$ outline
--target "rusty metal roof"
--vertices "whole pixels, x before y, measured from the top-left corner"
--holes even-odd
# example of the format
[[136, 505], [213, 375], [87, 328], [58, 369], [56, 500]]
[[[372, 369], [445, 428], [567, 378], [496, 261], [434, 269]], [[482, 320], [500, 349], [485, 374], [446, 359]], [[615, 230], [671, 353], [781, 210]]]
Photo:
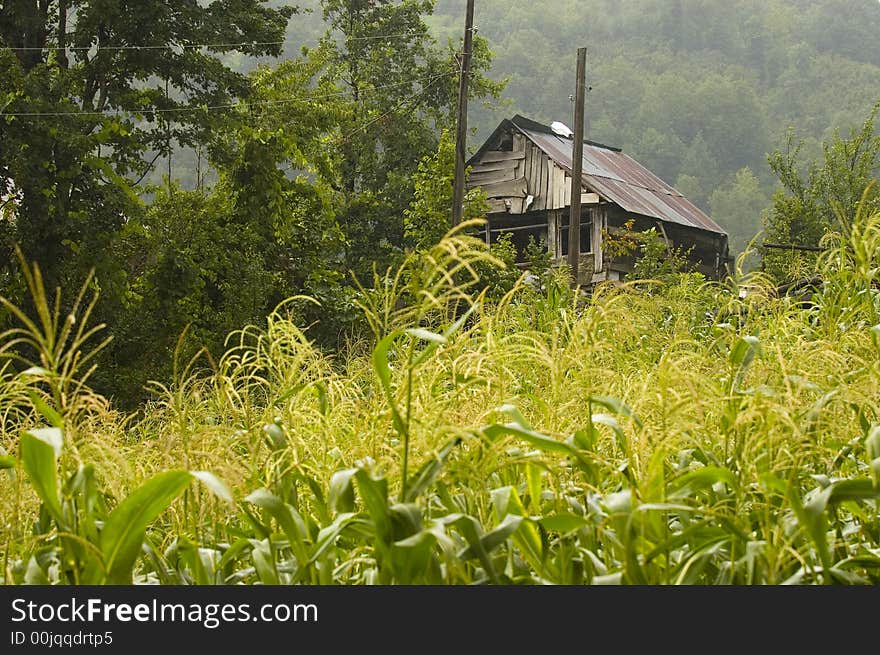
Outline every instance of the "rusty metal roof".
[[[652, 217], [668, 222], [726, 235], [726, 231], [681, 194], [635, 160], [618, 149], [585, 140], [583, 158], [583, 183], [589, 190], [618, 205], [629, 212]], [[512, 121], [505, 121], [522, 133], [570, 175], [572, 171], [573, 139], [556, 136], [550, 128], [517, 115]]]

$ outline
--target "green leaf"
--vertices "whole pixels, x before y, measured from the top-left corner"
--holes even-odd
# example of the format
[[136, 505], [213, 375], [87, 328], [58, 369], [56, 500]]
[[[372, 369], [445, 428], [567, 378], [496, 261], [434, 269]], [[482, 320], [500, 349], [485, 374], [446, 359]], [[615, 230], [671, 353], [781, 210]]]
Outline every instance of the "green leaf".
[[504, 425], [496, 424], [482, 428], [482, 433], [492, 442], [501, 436], [508, 435], [514, 436], [545, 452], [554, 452], [574, 457], [579, 460], [583, 459], [582, 455], [570, 445], [524, 427], [517, 423], [509, 423]]
[[331, 524], [321, 529], [317, 538], [310, 558], [308, 564], [312, 564], [320, 558], [328, 548], [334, 544], [336, 539], [344, 529], [359, 519], [355, 513], [340, 513]]
[[105, 522], [101, 535], [101, 546], [106, 572], [106, 582], [110, 584], [131, 584], [133, 568], [141, 549], [147, 527], [188, 487], [194, 477], [189, 471], [173, 470], [155, 475], [135, 490], [116, 507]]
[[448, 456], [452, 451], [461, 441], [461, 437], [456, 436], [445, 444], [432, 459], [428, 460], [419, 470], [414, 477], [413, 481], [408, 483], [404, 500], [410, 502], [414, 501], [418, 498], [427, 490], [437, 477], [442, 469], [445, 461]]
[[270, 447], [274, 450], [279, 450], [284, 449], [287, 445], [287, 438], [282, 427], [273, 423], [263, 425], [262, 430]]
[[209, 489], [209, 491], [222, 500], [229, 503], [234, 502], [233, 496], [226, 485], [212, 473], [205, 471], [190, 471], [191, 475]]
[[185, 537], [179, 537], [176, 546], [177, 551], [189, 570], [196, 585], [209, 585], [214, 583], [215, 568], [213, 564], [213, 560], [209, 557], [205, 556], [206, 549], [202, 549]]
[[25, 376], [31, 376], [40, 377], [45, 376], [50, 377], [55, 375], [51, 371], [42, 367], [37, 366], [33, 366], [21, 372], [20, 375]]
[[618, 446], [623, 455], [628, 455], [629, 451], [627, 439], [622, 429], [617, 421], [613, 416], [606, 414], [593, 414], [591, 418], [592, 422], [605, 425], [611, 429], [616, 438]]
[[869, 462], [870, 470], [874, 486], [880, 489], [880, 426], [874, 425], [865, 440], [865, 447]]
[[729, 469], [712, 466], [705, 466], [675, 478], [669, 485], [669, 498], [685, 498], [700, 490], [720, 482], [735, 490], [739, 486], [736, 477]]
[[252, 550], [252, 558], [256, 572], [261, 583], [265, 585], [278, 585], [279, 581], [277, 569], [271, 548], [269, 544], [269, 539], [259, 540], [251, 540]]
[[63, 440], [62, 430], [56, 428], [41, 428], [23, 432], [20, 445], [22, 465], [36, 492], [49, 513], [60, 526], [65, 526], [66, 522], [64, 518], [59, 495], [57, 471], [57, 459], [61, 451]]
[[559, 513], [537, 519], [537, 521], [545, 530], [565, 534], [573, 532], [589, 525], [590, 523], [585, 517], [570, 513]]
[[405, 333], [418, 339], [441, 345], [448, 343], [448, 340], [443, 336], [421, 328], [410, 328], [405, 330]]
[[760, 343], [757, 337], [749, 335], [738, 339], [732, 348], [729, 354], [729, 361], [735, 366], [744, 369], [749, 366], [756, 354], [760, 353]]
[[52, 427], [50, 428], [37, 428], [28, 430], [25, 434], [29, 434], [52, 447], [55, 459], [60, 458], [63, 448], [63, 431], [58, 428]]
[[309, 557], [307, 548], [308, 530], [302, 517], [296, 509], [265, 489], [260, 488], [254, 491], [245, 498], [245, 500], [266, 510], [276, 521], [288, 539], [292, 550], [301, 567], [304, 566]]
[[63, 420], [60, 414], [48, 405], [42, 397], [33, 390], [29, 390], [28, 394], [35, 408], [49, 421], [50, 425], [60, 429], [63, 427]]
[[612, 574], [593, 576], [592, 581], [592, 585], [610, 585], [614, 586], [623, 584], [623, 572], [610, 573]]
[[0, 455], [0, 470], [7, 469], [14, 469], [16, 465], [16, 460], [14, 456], [8, 455]]
[[420, 507], [413, 503], [395, 503], [388, 508], [388, 512], [392, 527], [392, 539], [399, 541], [407, 538], [422, 530], [422, 512]]
[[243, 552], [252, 547], [249, 539], [243, 537], [238, 539], [230, 546], [226, 549], [217, 564], [217, 570], [221, 571], [226, 567], [234, 563]]
[[25, 576], [25, 583], [29, 585], [50, 585], [51, 581], [35, 555], [29, 559], [26, 569]]
[[616, 414], [625, 416], [631, 419], [640, 429], [644, 426], [641, 420], [630, 407], [615, 397], [601, 396], [589, 396], [587, 400], [591, 403], [600, 405], [612, 412]]
[[628, 489], [624, 489], [620, 491], [608, 494], [604, 498], [604, 505], [610, 514], [629, 514], [633, 508], [633, 497], [632, 490]]
[[[520, 526], [524, 518], [513, 514], [508, 514], [500, 524], [496, 528], [480, 537], [480, 545], [483, 552], [487, 554], [505, 542]], [[468, 559], [479, 556], [479, 552], [471, 545], [460, 554], [460, 559]]]
[[805, 432], [815, 432], [817, 422], [822, 411], [831, 400], [838, 395], [839, 390], [835, 389], [825, 394], [814, 403], [810, 410], [807, 411], [804, 418], [805, 422]]
[[355, 495], [352, 480], [358, 469], [352, 468], [335, 472], [332, 476], [329, 485], [329, 498], [330, 506], [337, 512], [353, 512], [355, 505]]
[[880, 426], [874, 425], [871, 429], [865, 440], [865, 447], [869, 460], [880, 458]]
[[499, 579], [491, 560], [482, 542], [482, 528], [476, 518], [463, 514], [451, 514], [441, 519], [445, 524], [455, 526], [470, 546], [458, 554], [459, 559], [465, 559], [464, 554], [477, 557], [489, 577], [494, 583], [498, 583]]
[[714, 555], [725, 545], [730, 542], [730, 535], [724, 534], [713, 540], [708, 540], [701, 544], [690, 553], [684, 560], [677, 569], [678, 573], [674, 581], [676, 585], [690, 585], [698, 583], [700, 575]]
[[392, 527], [388, 504], [388, 489], [387, 480], [383, 478], [374, 478], [365, 469], [358, 469], [355, 474], [359, 493], [373, 524], [376, 536], [386, 545], [390, 545], [392, 538]]
[[516, 406], [508, 403], [497, 408], [496, 411], [505, 415], [514, 423], [528, 430], [533, 430], [533, 428], [529, 422], [525, 419]]
[[542, 468], [534, 463], [526, 463], [526, 479], [529, 498], [529, 503], [533, 514], [539, 513], [541, 508], [542, 478]]
[[374, 369], [376, 372], [390, 409], [392, 413], [393, 424], [396, 431], [403, 437], [406, 433], [406, 426], [399, 412], [391, 383], [391, 370], [388, 361], [388, 354], [391, 346], [400, 333], [395, 331], [385, 337], [378, 343], [373, 352], [372, 356]]
[[832, 484], [828, 502], [830, 504], [848, 501], [857, 501], [875, 499], [880, 498], [880, 488], [874, 485], [873, 479], [863, 478], [838, 481]]
[[[479, 306], [478, 304], [474, 304], [457, 320], [444, 331], [443, 335], [435, 335], [428, 337], [433, 334], [429, 332], [418, 337], [429, 340], [429, 345], [420, 352], [418, 356], [414, 359], [412, 365], [414, 368], [422, 364], [433, 352], [442, 343], [448, 343], [449, 338], [455, 334]], [[442, 341], [437, 340], [433, 337], [439, 337]]]
[[432, 551], [437, 541], [436, 536], [429, 531], [421, 531], [402, 540], [394, 542], [391, 547], [391, 563], [397, 583], [404, 584], [411, 584], [428, 571], [430, 566]]
[[[833, 486], [828, 486], [814, 494], [809, 502], [803, 504], [795, 490], [790, 490], [789, 501], [801, 526], [804, 528], [816, 547], [824, 571], [830, 570], [832, 566], [831, 556], [827, 541], [825, 511], [833, 490]], [[823, 572], [824, 581], [828, 584], [832, 582], [831, 577]]]
[[[513, 535], [513, 539], [531, 566], [538, 570], [541, 565], [543, 548], [540, 534], [534, 522], [526, 519], [520, 524], [519, 528]], [[512, 485], [492, 490], [491, 495], [495, 516], [502, 521], [511, 515], [527, 518], [527, 512], [516, 490]]]

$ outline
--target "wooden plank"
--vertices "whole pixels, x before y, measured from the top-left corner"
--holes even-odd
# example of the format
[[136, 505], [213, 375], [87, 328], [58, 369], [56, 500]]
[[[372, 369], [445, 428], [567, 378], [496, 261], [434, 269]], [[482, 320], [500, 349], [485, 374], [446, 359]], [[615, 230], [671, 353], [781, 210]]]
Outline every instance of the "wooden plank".
[[515, 170], [511, 169], [506, 171], [496, 171], [478, 174], [472, 174], [469, 178], [468, 182], [471, 187], [511, 180], [518, 179], [515, 174]]
[[538, 167], [538, 158], [536, 149], [532, 144], [528, 148], [528, 171], [526, 176], [529, 181], [529, 191], [536, 199], [540, 195]]
[[539, 152], [538, 161], [538, 187], [540, 199], [535, 208], [537, 210], [543, 210], [549, 208], [549, 198], [547, 193], [548, 185], [548, 158]]
[[501, 170], [514, 170], [523, 160], [509, 160], [501, 162], [480, 163], [476, 164], [471, 167], [471, 172], [472, 174], [489, 172]]
[[486, 202], [489, 206], [489, 213], [506, 213], [507, 210], [506, 205], [503, 199], [491, 199]]
[[556, 257], [559, 250], [559, 233], [558, 212], [547, 212], [548, 228], [548, 232], [547, 243], [548, 251], [552, 257]]
[[553, 167], [554, 166], [552, 161], [549, 157], [545, 157], [544, 160], [543, 170], [546, 200], [546, 209], [553, 209], [553, 187], [552, 183]]
[[526, 142], [525, 137], [521, 134], [513, 134], [513, 152], [525, 152]]
[[560, 185], [560, 208], [564, 208], [570, 204], [570, 194], [569, 197], [569, 202], [566, 202], [566, 192], [570, 192], [570, 183], [566, 183], [566, 174], [564, 170], [560, 169], [560, 173], [559, 175], [558, 182]]
[[602, 237], [603, 231], [607, 226], [607, 220], [605, 210], [600, 207], [590, 208], [592, 233], [591, 236], [591, 244], [594, 255], [594, 272], [599, 273], [603, 271], [603, 266], [604, 262]]
[[564, 207], [564, 191], [563, 187], [564, 177], [564, 171], [554, 164], [550, 165], [550, 179], [551, 189], [549, 195], [552, 199], [551, 209], [560, 209]]
[[515, 180], [499, 182], [491, 184], [482, 185], [481, 188], [488, 198], [517, 197], [524, 197], [526, 194], [526, 182], [525, 178], [520, 178]]
[[566, 207], [571, 206], [571, 176], [565, 173], [564, 180], [564, 195], [563, 206]]
[[581, 194], [581, 204], [598, 204], [600, 201], [599, 195], [596, 193], [585, 193], [587, 192]]
[[527, 182], [527, 191], [532, 194], [533, 182], [530, 175], [531, 149], [527, 144], [525, 151], [525, 157], [517, 163], [516, 171], [518, 175], [526, 178]]
[[[568, 177], [563, 169], [561, 169], [558, 175], [559, 195], [560, 209], [567, 207], [570, 203], [570, 182], [566, 184], [566, 178]], [[566, 192], [569, 192], [569, 202], [566, 201]]]
[[502, 151], [487, 151], [481, 158], [482, 163], [488, 163], [524, 159], [525, 155], [524, 151], [520, 152]]
[[524, 208], [525, 198], [510, 198], [504, 200], [505, 204], [509, 203], [508, 212], [511, 214], [524, 214]]

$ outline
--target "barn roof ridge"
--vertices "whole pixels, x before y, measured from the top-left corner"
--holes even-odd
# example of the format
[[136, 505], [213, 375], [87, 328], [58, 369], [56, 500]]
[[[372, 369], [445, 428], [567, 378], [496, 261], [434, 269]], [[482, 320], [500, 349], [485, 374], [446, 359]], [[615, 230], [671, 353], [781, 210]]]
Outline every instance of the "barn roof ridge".
[[[525, 117], [517, 113], [510, 121], [516, 126], [526, 130], [538, 131], [558, 136], [550, 126], [541, 123]], [[583, 139], [584, 144], [616, 152], [623, 152], [622, 148], [601, 143], [587, 139]], [[560, 137], [558, 138], [563, 138], [569, 141], [574, 141], [573, 137]]]

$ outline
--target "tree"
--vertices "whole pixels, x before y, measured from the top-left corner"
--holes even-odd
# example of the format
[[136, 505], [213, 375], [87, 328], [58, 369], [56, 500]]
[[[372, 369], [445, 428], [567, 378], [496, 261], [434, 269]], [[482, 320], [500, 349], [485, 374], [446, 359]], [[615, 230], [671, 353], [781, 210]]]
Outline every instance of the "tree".
[[[438, 130], [451, 125], [453, 109], [456, 105], [457, 69], [453, 53], [436, 48], [423, 17], [432, 13], [434, 0], [321, 0], [328, 31], [318, 47], [328, 55], [326, 76], [345, 90], [347, 106], [340, 122], [340, 135], [335, 144], [340, 151], [338, 220], [347, 237], [345, 264], [359, 275], [368, 276], [374, 263], [382, 270], [400, 253], [403, 240], [403, 216], [413, 192], [413, 175], [420, 160], [436, 151]], [[472, 68], [471, 94], [476, 97], [498, 93], [500, 86], [485, 79], [482, 73], [488, 68], [490, 55], [483, 39], [476, 39]]]
[[49, 288], [59, 285], [76, 287], [89, 269], [96, 266], [105, 304], [122, 295], [125, 282], [114, 248], [116, 235], [127, 221], [138, 219], [143, 210], [134, 184], [148, 172], [152, 161], [178, 144], [203, 142], [215, 127], [219, 112], [192, 107], [222, 107], [249, 93], [248, 79], [225, 66], [220, 56], [236, 51], [251, 55], [277, 55], [292, 8], [268, 9], [262, 0], [226, 0], [205, 5], [188, 0], [136, 3], [119, 0], [8, 0], [0, 3], [0, 100], [4, 137], [0, 140], [1, 188], [12, 182], [21, 194], [15, 220], [5, 224], [0, 265], [8, 276], [15, 277], [9, 242], [19, 242], [27, 260], [39, 262]]
[[314, 78], [322, 63], [310, 57], [256, 69], [250, 76], [251, 96], [229, 113], [207, 149], [219, 179], [211, 189], [182, 190], [175, 182], [160, 188], [141, 222], [128, 224], [121, 238], [133, 278], [125, 309], [115, 317], [115, 330], [119, 337], [105, 386], [124, 402], [141, 399], [144, 382], [170, 379], [175, 351], [185, 361], [203, 347], [216, 359], [224, 352], [227, 334], [248, 325], [259, 325], [280, 302], [304, 293], [316, 301], [289, 302], [285, 305], [298, 325], [311, 325], [310, 335], [324, 343], [335, 343], [353, 313], [338, 264], [343, 241], [332, 211], [332, 190], [324, 180], [334, 175], [333, 151], [323, 146], [334, 131], [340, 108], [331, 84], [316, 84]]
[[[811, 162], [802, 173], [799, 158], [799, 145], [795, 143], [793, 133], [789, 134], [786, 148], [772, 153], [769, 158], [769, 164], [784, 188], [773, 196], [773, 206], [765, 221], [767, 240], [771, 242], [809, 246], [818, 246], [824, 234], [835, 229], [848, 235], [850, 221], [869, 186], [871, 187], [866, 198], [868, 211], [873, 207], [880, 207], [880, 190], [876, 183], [880, 169], [880, 135], [875, 133], [874, 120], [880, 108], [880, 102], [873, 109], [859, 130], [852, 129], [848, 139], [836, 133], [831, 140], [823, 144], [823, 157], [821, 162]], [[815, 257], [811, 254], [767, 250], [763, 256], [764, 268], [781, 280], [787, 280], [800, 275], [814, 264]]]

